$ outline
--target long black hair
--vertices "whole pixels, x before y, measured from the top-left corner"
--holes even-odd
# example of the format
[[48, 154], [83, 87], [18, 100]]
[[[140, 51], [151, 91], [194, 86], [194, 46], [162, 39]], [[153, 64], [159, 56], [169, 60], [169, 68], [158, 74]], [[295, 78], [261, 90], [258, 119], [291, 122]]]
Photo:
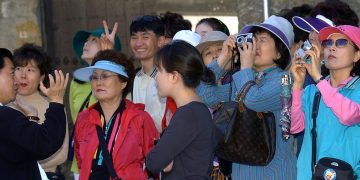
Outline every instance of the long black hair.
[[155, 66], [159, 69], [163, 68], [167, 72], [172, 72], [177, 71], [181, 75], [183, 80], [186, 87], [195, 88], [200, 84], [200, 81], [203, 81], [207, 83], [214, 83], [215, 77], [213, 73], [207, 68], [203, 62], [201, 54], [199, 53], [197, 49], [185, 41], [178, 40], [166, 45], [158, 51], [155, 57]]

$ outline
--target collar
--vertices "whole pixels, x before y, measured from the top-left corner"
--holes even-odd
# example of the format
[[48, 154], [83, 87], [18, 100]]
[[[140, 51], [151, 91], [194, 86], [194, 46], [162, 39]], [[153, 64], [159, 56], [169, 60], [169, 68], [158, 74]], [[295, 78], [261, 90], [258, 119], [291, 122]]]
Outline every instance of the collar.
[[0, 101], [0, 106], [4, 106], [3, 105]]
[[[352, 89], [354, 89], [358, 83], [360, 79], [360, 77], [358, 76], [349, 76], [348, 78], [344, 80], [339, 84], [339, 88]], [[330, 75], [328, 75], [325, 79], [330, 83]]]
[[[158, 71], [157, 72], [157, 68], [153, 67], [152, 71], [150, 71], [151, 73], [149, 75], [151, 78], [155, 78], [156, 75]], [[148, 75], [143, 71], [143, 69], [140, 69], [136, 74], [136, 76], [140, 77], [144, 75]]]

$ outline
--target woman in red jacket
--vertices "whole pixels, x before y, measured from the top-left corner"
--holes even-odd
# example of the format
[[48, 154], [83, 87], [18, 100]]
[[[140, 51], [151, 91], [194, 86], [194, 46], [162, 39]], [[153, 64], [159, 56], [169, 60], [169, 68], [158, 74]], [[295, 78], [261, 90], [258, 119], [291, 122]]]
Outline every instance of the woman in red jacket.
[[[144, 161], [145, 157], [154, 145], [154, 139], [158, 139], [158, 134], [155, 126], [149, 114], [145, 112], [143, 104], [134, 104], [124, 98], [130, 90], [132, 79], [134, 76], [134, 69], [132, 63], [124, 55], [111, 50], [105, 50], [98, 53], [95, 58], [92, 66], [80, 69], [74, 72], [74, 76], [78, 79], [91, 82], [92, 91], [98, 102], [79, 114], [77, 120], [77, 125], [75, 131], [75, 153], [80, 171], [80, 179], [85, 179], [108, 180], [116, 176], [123, 179], [147, 179], [147, 175], [144, 169]], [[107, 163], [111, 162], [115, 173], [111, 173], [111, 168]], [[111, 158], [108, 162], [106, 154], [110, 154]], [[104, 142], [103, 148], [99, 143]], [[99, 141], [99, 137], [105, 141]]]

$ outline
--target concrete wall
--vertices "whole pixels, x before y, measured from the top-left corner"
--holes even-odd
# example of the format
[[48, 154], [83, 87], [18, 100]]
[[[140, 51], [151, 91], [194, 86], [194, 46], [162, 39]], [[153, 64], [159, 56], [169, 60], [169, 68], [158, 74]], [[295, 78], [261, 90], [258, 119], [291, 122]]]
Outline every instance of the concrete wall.
[[39, 0], [0, 0], [0, 47], [4, 47], [8, 48], [12, 50], [20, 46], [26, 42], [33, 42], [39, 45], [43, 44], [42, 43], [41, 28], [40, 15], [40, 11]]

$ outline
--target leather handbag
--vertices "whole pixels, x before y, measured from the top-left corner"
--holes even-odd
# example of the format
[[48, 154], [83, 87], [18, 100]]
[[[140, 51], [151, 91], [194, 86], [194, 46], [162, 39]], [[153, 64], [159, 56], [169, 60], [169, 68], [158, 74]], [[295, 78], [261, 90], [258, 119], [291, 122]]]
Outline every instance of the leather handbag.
[[276, 146], [276, 128], [274, 115], [270, 112], [257, 112], [247, 108], [243, 102], [246, 95], [250, 89], [256, 83], [253, 81], [248, 81], [241, 89], [235, 100], [236, 101], [225, 102], [221, 102], [213, 112], [217, 133], [221, 138], [219, 143], [215, 150], [215, 154], [222, 159], [229, 161], [243, 164], [263, 166], [267, 165], [274, 157]]

